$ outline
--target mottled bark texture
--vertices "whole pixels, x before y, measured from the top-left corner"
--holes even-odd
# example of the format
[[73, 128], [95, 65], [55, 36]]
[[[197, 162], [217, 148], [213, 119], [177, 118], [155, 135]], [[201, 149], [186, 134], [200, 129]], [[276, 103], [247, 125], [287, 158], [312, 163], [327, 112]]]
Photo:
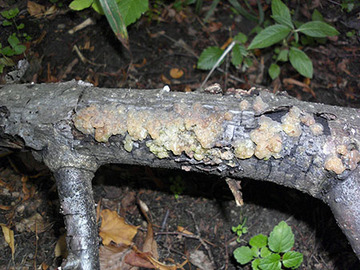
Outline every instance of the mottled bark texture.
[[91, 177], [100, 165], [109, 163], [136, 164], [201, 172], [234, 178], [247, 178], [272, 182], [300, 190], [322, 200], [330, 206], [339, 225], [349, 240], [356, 254], [360, 259], [360, 188], [359, 177], [360, 115], [357, 109], [302, 102], [283, 94], [274, 95], [265, 90], [237, 91], [225, 96], [195, 93], [169, 93], [157, 90], [100, 89], [84, 83], [72, 82], [58, 84], [28, 85], [3, 85], [0, 90], [0, 147], [16, 147], [29, 149], [55, 173], [63, 212], [66, 222], [70, 255], [67, 264], [72, 269], [98, 269], [96, 228], [94, 206], [91, 191]]

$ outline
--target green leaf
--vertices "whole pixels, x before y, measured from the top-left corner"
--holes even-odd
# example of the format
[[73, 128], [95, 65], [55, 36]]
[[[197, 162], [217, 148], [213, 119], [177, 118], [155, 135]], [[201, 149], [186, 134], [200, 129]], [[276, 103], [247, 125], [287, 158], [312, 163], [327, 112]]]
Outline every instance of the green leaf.
[[261, 31], [253, 40], [250, 45], [249, 44], [248, 50], [258, 48], [263, 48], [268, 47], [286, 38], [289, 33], [290, 33], [291, 29], [288, 27], [283, 25], [277, 24], [270, 26]]
[[313, 11], [312, 17], [312, 21], [324, 21], [324, 19], [321, 13], [316, 9]]
[[281, 262], [280, 260], [281, 258], [279, 254], [272, 254], [264, 258], [260, 259], [259, 268], [265, 270], [280, 270], [281, 268]]
[[122, 13], [116, 1], [117, 0], [99, 0], [100, 3], [106, 17], [113, 31], [117, 37], [123, 45], [123, 46], [129, 50], [129, 45], [128, 34]]
[[0, 65], [0, 74], [4, 73], [3, 72], [3, 68], [4, 70], [5, 65], [1, 64]]
[[18, 45], [14, 47], [14, 51], [16, 55], [19, 55], [23, 53], [24, 51], [25, 53], [26, 47], [27, 46], [22, 45]]
[[20, 43], [19, 39], [17, 38], [15, 34], [13, 34], [8, 37], [8, 41], [11, 47], [14, 48]]
[[272, 18], [277, 22], [281, 24], [289, 27], [293, 29], [294, 29], [291, 18], [290, 11], [288, 8], [282, 1], [278, 0], [272, 0], [271, 3], [272, 14]]
[[18, 25], [17, 28], [19, 30], [23, 29], [25, 27], [24, 23], [22, 23]]
[[122, 1], [118, 1], [118, 5], [126, 26], [127, 26], [133, 23], [138, 19], [140, 18], [142, 14], [148, 10], [149, 6], [148, 0], [120, 0]]
[[299, 40], [299, 36], [298, 32], [295, 32], [294, 35], [295, 41], [297, 44]]
[[252, 59], [247, 57], [247, 58], [244, 59], [244, 63], [246, 67], [250, 67], [254, 64], [253, 63]]
[[[294, 236], [292, 232], [291, 227], [287, 225], [287, 223], [283, 221], [282, 221], [276, 226], [275, 226], [269, 237], [269, 247], [272, 251], [280, 253], [281, 252], [286, 252], [290, 250], [293, 247], [294, 243]], [[291, 53], [293, 48], [291, 48], [290, 51], [290, 63], [291, 61]], [[297, 49], [295, 49], [302, 53], [304, 53], [303, 52]]]
[[292, 66], [302, 75], [308, 78], [312, 78], [313, 74], [313, 67], [312, 62], [310, 59], [304, 52], [297, 48], [291, 46], [289, 54], [289, 59]]
[[326, 23], [319, 21], [312, 21], [304, 24], [300, 26], [297, 30], [309, 36], [314, 37], [321, 37], [334, 36], [339, 35], [339, 32], [333, 27]]
[[262, 234], [259, 234], [254, 236], [250, 239], [249, 243], [252, 247], [261, 248], [266, 246], [267, 245], [268, 237]]
[[19, 12], [19, 9], [17, 8], [13, 8], [15, 9], [11, 9], [7, 11], [3, 11], [0, 13], [3, 17], [7, 19], [11, 19], [17, 16]]
[[248, 38], [246, 35], [240, 32], [233, 38], [233, 39], [240, 42], [240, 43], [245, 44], [247, 42]]
[[252, 256], [256, 258], [257, 256], [258, 258], [260, 254], [260, 250], [256, 247], [251, 247]]
[[8, 26], [12, 25], [12, 22], [8, 21], [9, 20], [4, 20], [2, 23], [3, 26]]
[[232, 50], [232, 55], [231, 62], [235, 67], [240, 65], [242, 63], [243, 57], [242, 53], [241, 52], [240, 46], [239, 44], [235, 44]]
[[287, 62], [288, 61], [288, 57], [289, 51], [288, 49], [284, 49], [280, 50], [280, 51], [277, 57], [277, 61]]
[[6, 56], [13, 56], [15, 52], [14, 51], [10, 46], [7, 46], [1, 49], [1, 53]]
[[268, 71], [269, 74], [272, 80], [273, 80], [279, 76], [280, 72], [280, 68], [277, 64], [273, 63], [272, 63], [269, 68]]
[[283, 263], [284, 266], [288, 268], [294, 268], [294, 269], [298, 268], [301, 264], [303, 260], [303, 254], [293, 251], [289, 251], [284, 254], [282, 259]]
[[200, 56], [197, 64], [197, 68], [200, 69], [209, 70], [215, 65], [217, 61], [221, 56], [223, 52], [223, 50], [218, 47], [209, 47], [203, 51]]
[[6, 66], [14, 66], [15, 64], [11, 58], [5, 56], [2, 58], [0, 58], [0, 64]]
[[214, 0], [211, 5], [205, 16], [204, 21], [207, 22], [210, 16], [212, 16], [217, 6], [220, 1], [221, 0]]
[[252, 252], [249, 247], [243, 246], [236, 249], [235, 249], [233, 253], [235, 258], [238, 263], [242, 264], [246, 264], [252, 260], [253, 259]]
[[94, 0], [93, 4], [91, 6], [96, 12], [102, 15], [104, 15], [104, 12], [99, 1], [100, 0]]
[[260, 263], [260, 259], [255, 259], [254, 261], [253, 259], [251, 266], [252, 264], [252, 269], [255, 270], [260, 270], [260, 268], [258, 267]]
[[81, 10], [88, 8], [92, 5], [93, 1], [94, 0], [75, 0], [71, 2], [69, 6], [70, 8], [70, 9], [78, 11]]
[[266, 247], [262, 247], [264, 248], [261, 248], [260, 252], [260, 256], [263, 258], [264, 258], [272, 254], [272, 252]]

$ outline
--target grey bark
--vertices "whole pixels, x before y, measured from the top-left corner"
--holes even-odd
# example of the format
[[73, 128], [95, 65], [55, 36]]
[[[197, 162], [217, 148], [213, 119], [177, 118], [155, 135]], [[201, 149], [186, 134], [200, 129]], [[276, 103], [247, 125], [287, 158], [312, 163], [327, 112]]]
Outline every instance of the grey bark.
[[32, 150], [35, 157], [42, 160], [55, 174], [63, 213], [65, 217], [68, 234], [67, 243], [71, 254], [65, 267], [76, 269], [99, 269], [94, 204], [91, 191], [91, 178], [99, 166], [109, 163], [136, 164], [201, 172], [234, 178], [247, 178], [272, 182], [302, 191], [322, 200], [329, 205], [340, 227], [347, 237], [356, 254], [360, 259], [360, 188], [359, 177], [360, 115], [357, 109], [302, 102], [283, 94], [274, 95], [267, 91], [238, 92], [234, 95], [225, 96], [194, 93], [164, 93], [159, 90], [100, 89], [87, 84], [72, 82], [57, 84], [29, 85], [3, 85], [0, 90], [0, 147], [25, 148]]

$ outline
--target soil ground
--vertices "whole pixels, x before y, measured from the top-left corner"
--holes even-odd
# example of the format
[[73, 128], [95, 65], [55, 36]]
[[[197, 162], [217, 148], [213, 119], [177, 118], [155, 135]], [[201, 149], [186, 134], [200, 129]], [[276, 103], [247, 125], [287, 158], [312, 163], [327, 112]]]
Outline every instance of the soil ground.
[[[142, 225], [141, 232], [146, 231], [145, 221], [136, 204], [136, 197], [140, 198], [149, 207], [161, 259], [181, 263], [196, 250], [200, 250], [215, 263], [214, 269], [251, 269], [237, 264], [232, 255], [233, 250], [240, 245], [231, 229], [247, 218], [248, 233], [242, 236], [240, 244], [246, 244], [253, 235], [260, 233], [267, 234], [283, 219], [291, 226], [295, 236], [295, 250], [304, 253], [304, 261], [299, 269], [360, 269], [360, 264], [337, 225], [328, 207], [321, 202], [305, 194], [268, 183], [242, 179], [244, 206], [238, 209], [224, 180], [211, 176], [150, 168], [108, 165], [98, 170], [94, 185], [95, 200], [102, 203], [102, 207], [120, 211], [129, 224]], [[253, 25], [239, 16], [232, 13], [228, 5], [221, 3], [208, 24], [203, 24], [201, 15], [206, 12], [206, 5], [199, 17], [190, 6], [176, 12], [168, 2], [159, 8], [160, 16], [153, 10], [152, 19], [145, 17], [129, 27], [130, 45], [133, 58], [129, 69], [130, 56], [115, 38], [105, 19], [97, 16], [92, 11], [72, 12], [60, 7], [52, 16], [37, 18], [31, 17], [26, 11], [26, 1], [14, 1], [21, 11], [20, 21], [25, 23], [25, 30], [33, 39], [27, 43], [27, 58], [31, 65], [21, 82], [45, 83], [80, 79], [101, 87], [129, 87], [139, 89], [161, 88], [168, 83], [173, 91], [193, 91], [199, 87], [207, 73], [195, 68], [198, 56], [205, 47], [224, 44], [228, 37], [240, 31], [247, 34]], [[34, 161], [28, 153], [15, 153], [0, 158], [0, 222], [14, 229], [15, 251], [13, 257], [4, 237], [0, 235], [0, 269], [55, 269], [61, 262], [61, 258], [54, 255], [55, 246], [65, 231], [59, 208], [55, 183], [51, 174], [44, 166]], [[346, 13], [330, 1], [322, 1], [318, 8], [325, 18], [331, 18], [334, 25], [341, 33], [339, 37], [307, 48], [306, 52], [314, 62], [314, 78], [309, 85], [313, 92], [295, 82], [304, 82], [288, 64], [284, 66], [279, 80], [271, 82], [263, 65], [268, 66], [271, 61], [268, 50], [263, 51], [259, 61], [254, 61], [254, 67], [244, 72], [229, 66], [229, 75], [216, 71], [208, 84], [219, 82], [225, 89], [233, 87], [247, 89], [256, 84], [284, 91], [303, 100], [343, 106], [360, 107], [360, 71], [359, 36], [348, 38], [345, 33], [359, 27], [356, 23], [356, 12]], [[89, 17], [93, 17], [96, 23], [71, 35], [68, 31]], [[198, 236], [192, 238], [177, 234], [178, 225]], [[178, 68], [184, 71], [184, 76], [175, 79], [170, 76], [171, 68]], [[36, 1], [48, 9], [51, 5], [49, 1]], [[1, 42], [6, 41], [7, 31], [2, 29]], [[74, 44], [78, 47], [85, 60], [74, 50]], [[184, 269], [196, 269], [194, 265], [186, 264]], [[306, 8], [300, 15], [306, 17]], [[143, 234], [139, 233], [138, 237], [140, 242]]]

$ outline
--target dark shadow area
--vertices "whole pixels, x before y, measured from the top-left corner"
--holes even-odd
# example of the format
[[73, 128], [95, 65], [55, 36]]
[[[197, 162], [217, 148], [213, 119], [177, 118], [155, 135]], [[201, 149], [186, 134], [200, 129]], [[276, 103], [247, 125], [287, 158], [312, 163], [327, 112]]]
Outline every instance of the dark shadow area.
[[[235, 207], [232, 195], [225, 181], [216, 176], [172, 170], [156, 169], [147, 167], [116, 165], [105, 165], [99, 169], [93, 182], [96, 200], [108, 197], [116, 198], [120, 201], [125, 194], [118, 194], [122, 190], [131, 190], [137, 193], [156, 193], [155, 200], [147, 201], [149, 207], [159, 219], [158, 225], [162, 224], [160, 218], [164, 216], [166, 210], [172, 210], [177, 217], [173, 220], [169, 219], [169, 228], [175, 228], [179, 218], [191, 228], [194, 222], [183, 210], [186, 209], [197, 212], [196, 220], [209, 224], [214, 224], [214, 216], [223, 221], [223, 232], [228, 240], [235, 236], [231, 231], [231, 226], [237, 226], [243, 218], [247, 218], [246, 224], [249, 228], [249, 233], [243, 236], [244, 244], [254, 235], [259, 233], [268, 234], [279, 221], [284, 220], [291, 226], [295, 237], [295, 250], [304, 253], [304, 261], [302, 269], [360, 269], [360, 265], [345, 236], [337, 225], [329, 208], [321, 201], [301, 192], [271, 183], [251, 180], [242, 180], [242, 189], [245, 205], [240, 208]], [[206, 201], [211, 207], [202, 206], [199, 202], [199, 210], [194, 210], [198, 201]], [[222, 245], [220, 239], [213, 238], [217, 246]], [[174, 198], [177, 191], [180, 198]], [[319, 265], [325, 265], [324, 268], [319, 268]], [[183, 188], [175, 188], [176, 184]], [[219, 262], [224, 259], [219, 256]], [[152, 202], [156, 205], [153, 209]], [[233, 250], [234, 246], [229, 248]]]

